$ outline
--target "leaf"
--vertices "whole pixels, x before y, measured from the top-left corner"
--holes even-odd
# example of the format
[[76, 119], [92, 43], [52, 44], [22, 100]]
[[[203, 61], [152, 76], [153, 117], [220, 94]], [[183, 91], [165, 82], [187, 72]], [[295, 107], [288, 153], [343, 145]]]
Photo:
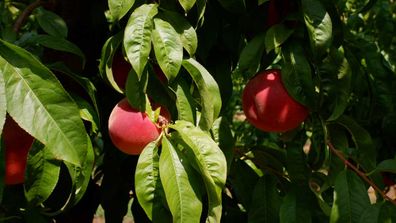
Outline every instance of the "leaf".
[[78, 107], [72, 99], [62, 87], [51, 71], [42, 64], [31, 54], [23, 49], [9, 43], [4, 42], [0, 40], [0, 74], [4, 76], [7, 101], [7, 110], [12, 118], [24, 129], [35, 138], [41, 142], [55, 155], [58, 160], [63, 160], [80, 167], [86, 154], [87, 142], [86, 134], [84, 126], [80, 118]]
[[287, 192], [286, 196], [283, 199], [280, 209], [280, 223], [297, 223], [301, 222], [308, 223], [312, 222], [311, 211], [310, 205], [313, 201], [312, 194], [308, 189], [300, 187], [296, 185], [291, 185], [291, 190]]
[[286, 159], [286, 169], [292, 182], [300, 183], [303, 184], [303, 183], [308, 181], [310, 175], [310, 171], [307, 164], [306, 160], [306, 156], [303, 150], [304, 143], [306, 138], [305, 136], [302, 136], [297, 139], [299, 140], [294, 140], [290, 142], [287, 144]]
[[137, 109], [142, 112], [146, 111], [146, 108], [149, 104], [146, 99], [146, 92], [148, 77], [148, 73], [146, 72], [142, 75], [141, 80], [139, 80], [137, 75], [133, 69], [131, 69], [128, 75], [125, 93], [129, 103], [133, 108]]
[[330, 218], [330, 223], [335, 223], [339, 222], [345, 223], [352, 222], [350, 223], [359, 222], [360, 217], [364, 212], [370, 205], [370, 202], [366, 188], [362, 181], [356, 174], [349, 170], [345, 170], [339, 174], [336, 179], [334, 189], [335, 191], [334, 196], [334, 200]]
[[304, 15], [304, 19], [308, 32], [312, 49], [315, 55], [321, 56], [329, 47], [331, 43], [332, 39], [332, 22], [329, 14], [327, 13], [320, 0], [302, 0], [302, 7]]
[[[375, 203], [377, 204], [370, 205], [364, 210], [360, 218], [359, 223], [379, 223], [378, 219], [380, 210], [383, 203]], [[382, 220], [381, 222], [383, 222]]]
[[317, 103], [315, 99], [316, 94], [315, 93], [314, 86], [312, 78], [312, 73], [310, 65], [304, 54], [304, 51], [302, 47], [299, 43], [290, 42], [282, 48], [282, 56], [285, 63], [282, 69], [282, 81], [289, 94], [296, 100], [301, 103], [311, 108], [315, 107], [315, 103]]
[[[0, 136], [2, 132], [5, 123], [6, 115], [6, 111], [7, 103], [6, 99], [5, 84], [4, 75], [1, 74], [0, 77]], [[1, 153], [1, 149], [0, 151]]]
[[198, 14], [197, 22], [197, 26], [201, 26], [203, 22], [204, 15], [206, 10], [206, 0], [196, 0], [197, 10], [197, 16]]
[[193, 7], [196, 1], [197, 0], [178, 0], [180, 4], [183, 8], [186, 13]]
[[277, 181], [275, 177], [270, 175], [265, 175], [259, 179], [254, 189], [252, 197], [252, 201], [248, 213], [248, 222], [251, 223], [274, 222], [279, 222], [279, 214], [281, 202], [281, 198], [277, 190]]
[[173, 217], [173, 222], [199, 222], [202, 210], [201, 194], [200, 187], [201, 184], [198, 177], [186, 159], [184, 159], [180, 152], [177, 151], [166, 137], [162, 137], [162, 150], [159, 162], [159, 168], [161, 181], [165, 192], [166, 199]]
[[384, 160], [378, 164], [376, 168], [375, 169], [376, 172], [385, 172], [396, 173], [396, 159], [387, 159], [389, 160]]
[[108, 4], [109, 8], [112, 18], [118, 21], [125, 16], [135, 3], [135, 0], [108, 0]]
[[217, 0], [221, 5], [222, 7], [231, 12], [236, 13], [243, 13], [246, 9], [246, 5], [245, 0]]
[[139, 78], [141, 77], [144, 69], [148, 60], [149, 55], [151, 50], [151, 39], [152, 31], [154, 27], [153, 18], [158, 12], [158, 4], [144, 4], [134, 10], [129, 19], [126, 27], [124, 33], [124, 38], [123, 42], [126, 53], [128, 58]]
[[163, 14], [164, 20], [168, 21], [180, 36], [182, 44], [184, 48], [189, 54], [191, 57], [195, 54], [197, 47], [198, 43], [198, 39], [197, 34], [193, 26], [189, 23], [187, 19], [178, 13], [171, 11], [164, 11]]
[[188, 121], [194, 124], [196, 123], [196, 110], [194, 101], [192, 95], [191, 95], [189, 87], [185, 81], [181, 79], [182, 80], [178, 80], [176, 92], [176, 105], [178, 113], [178, 120], [183, 120]]
[[259, 71], [262, 56], [265, 50], [265, 36], [266, 38], [265, 32], [254, 37], [245, 47], [242, 51], [239, 57], [239, 59], [237, 67], [237, 72], [242, 74], [244, 77], [249, 78], [251, 77]]
[[47, 33], [52, 36], [60, 38], [66, 38], [68, 34], [68, 31], [67, 26], [64, 20], [58, 15], [41, 7], [35, 10], [35, 14], [38, 22], [41, 28]]
[[100, 124], [98, 115], [94, 108], [84, 99], [77, 95], [73, 94], [71, 95], [78, 106], [80, 111], [80, 115], [81, 119], [90, 123], [91, 124], [90, 128], [92, 133], [98, 133]]
[[152, 34], [152, 39], [155, 55], [158, 63], [164, 73], [169, 81], [171, 81], [176, 77], [179, 72], [181, 65], [183, 57], [183, 46], [180, 37], [176, 31], [169, 22], [166, 21], [159, 18], [154, 18], [154, 25], [155, 27]]
[[38, 143], [36, 141], [29, 152], [26, 170], [27, 176], [25, 184], [25, 195], [29, 203], [35, 206], [42, 204], [46, 200], [47, 200], [54, 190], [58, 181], [60, 170], [61, 162], [57, 160], [48, 148]]
[[232, 131], [230, 127], [230, 124], [225, 117], [218, 117], [220, 118], [216, 119], [211, 130], [212, 135], [214, 140], [218, 145], [219, 147], [223, 152], [226, 158], [227, 162], [227, 172], [229, 172], [232, 160], [233, 160], [234, 156], [234, 150], [235, 140]]
[[29, 39], [29, 42], [36, 43], [48, 48], [64, 52], [70, 53], [76, 55], [82, 59], [83, 68], [85, 64], [85, 57], [84, 53], [80, 50], [78, 46], [71, 42], [62, 38], [56, 37], [57, 36], [43, 35], [35, 35]]
[[268, 30], [265, 35], [265, 44], [266, 52], [269, 53], [270, 51], [275, 49], [282, 45], [283, 41], [284, 42], [292, 35], [293, 31], [292, 29], [288, 29], [285, 25], [281, 24], [278, 24], [271, 26]]
[[365, 171], [371, 171], [375, 168], [376, 164], [376, 159], [377, 155], [375, 147], [371, 137], [369, 133], [351, 118], [347, 116], [343, 115], [336, 122], [345, 128], [346, 128], [351, 135], [356, 147], [357, 151], [357, 161], [364, 167]]
[[102, 48], [100, 62], [99, 67], [99, 71], [103, 79], [107, 80], [112, 87], [117, 91], [121, 93], [124, 91], [117, 85], [113, 76], [112, 68], [113, 58], [116, 52], [123, 40], [123, 34], [124, 33], [120, 32], [112, 36], [107, 40], [106, 41]]
[[183, 60], [182, 64], [185, 69], [189, 72], [191, 76], [198, 88], [199, 93], [201, 98], [201, 107], [202, 107], [200, 120], [199, 125], [203, 130], [208, 130], [211, 128], [214, 121], [218, 116], [220, 112], [221, 106], [221, 100], [220, 91], [216, 82], [207, 70], [200, 64], [196, 61], [193, 58]]
[[153, 141], [147, 145], [139, 156], [139, 159], [136, 167], [135, 178], [135, 192], [138, 200], [143, 209], [149, 218], [151, 220], [155, 222], [155, 219], [161, 219], [161, 221], [172, 222], [167, 220], [172, 219], [172, 216], [163, 204], [166, 203], [166, 199], [160, 179], [159, 172], [159, 163], [158, 146], [157, 148], [158, 141]]
[[174, 124], [169, 127], [177, 131], [172, 134], [173, 142], [178, 143], [177, 148], [181, 150], [182, 154], [188, 159], [190, 164], [194, 167], [194, 169], [200, 173], [203, 179], [207, 194], [208, 200], [208, 217], [207, 222], [218, 222], [220, 221], [222, 206], [222, 190], [225, 184], [227, 173], [227, 164], [224, 155], [218, 146], [210, 137], [210, 136], [199, 128], [188, 122], [179, 120]]

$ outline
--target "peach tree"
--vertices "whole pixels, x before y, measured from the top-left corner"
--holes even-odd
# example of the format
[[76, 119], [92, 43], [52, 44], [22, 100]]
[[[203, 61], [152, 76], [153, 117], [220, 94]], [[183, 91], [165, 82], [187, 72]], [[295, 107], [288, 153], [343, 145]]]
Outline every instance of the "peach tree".
[[105, 1], [7, 0], [0, 3], [0, 221], [19, 222], [91, 222], [99, 206], [103, 209], [106, 222], [121, 222], [130, 209], [135, 222], [389, 222], [396, 220], [396, 162], [394, 141], [396, 125], [396, 41], [393, 34], [396, 30], [396, 3], [392, 0], [177, 0], [111, 0]]

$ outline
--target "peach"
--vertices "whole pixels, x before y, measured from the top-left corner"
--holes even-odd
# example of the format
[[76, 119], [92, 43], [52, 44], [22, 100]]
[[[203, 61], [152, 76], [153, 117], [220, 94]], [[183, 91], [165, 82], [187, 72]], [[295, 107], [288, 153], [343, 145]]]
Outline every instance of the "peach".
[[32, 145], [34, 138], [30, 135], [17, 124], [11, 117], [7, 115], [5, 124], [3, 130], [2, 137], [4, 141], [5, 151], [5, 185], [12, 185], [24, 183], [24, 179], [28, 153]]
[[116, 52], [113, 58], [112, 67], [113, 76], [114, 80], [119, 88], [121, 89], [125, 89], [125, 87], [128, 75], [129, 72], [132, 67], [124, 58], [121, 52]]
[[277, 69], [270, 69], [262, 72], [258, 74], [247, 83], [243, 92], [242, 101], [242, 106], [247, 119], [252, 125], [261, 130], [269, 132], [284, 132], [296, 128], [305, 120], [309, 113], [307, 108], [293, 99], [288, 93], [283, 84], [281, 78], [281, 71]]
[[[161, 130], [160, 126], [150, 120], [147, 114], [139, 111], [136, 109], [131, 107], [126, 98], [124, 98], [114, 107], [110, 115], [108, 123], [109, 134], [111, 139], [113, 143], [118, 149], [127, 154], [133, 155], [137, 155], [141, 153], [145, 146], [149, 143], [155, 140], [159, 137]], [[165, 109], [161, 107], [161, 111], [159, 120], [168, 119], [170, 118], [169, 112]]]

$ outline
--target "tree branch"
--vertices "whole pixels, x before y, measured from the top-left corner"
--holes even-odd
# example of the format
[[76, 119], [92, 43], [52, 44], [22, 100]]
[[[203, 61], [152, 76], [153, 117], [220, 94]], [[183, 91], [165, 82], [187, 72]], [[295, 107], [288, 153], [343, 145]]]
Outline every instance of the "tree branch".
[[340, 159], [344, 162], [344, 164], [350, 168], [357, 174], [366, 182], [386, 200], [390, 202], [394, 205], [396, 206], [396, 200], [391, 199], [391, 198], [384, 193], [376, 184], [367, 177], [365, 173], [360, 170], [346, 159], [340, 151], [336, 149], [330, 141], [328, 141], [327, 144], [329, 147], [332, 153], [333, 153]]
[[35, 9], [38, 7], [39, 7], [45, 3], [45, 1], [41, 0], [36, 0], [36, 1], [27, 6], [24, 11], [20, 14], [15, 23], [13, 27], [14, 32], [18, 33], [25, 22], [26, 20], [30, 15], [33, 11]]

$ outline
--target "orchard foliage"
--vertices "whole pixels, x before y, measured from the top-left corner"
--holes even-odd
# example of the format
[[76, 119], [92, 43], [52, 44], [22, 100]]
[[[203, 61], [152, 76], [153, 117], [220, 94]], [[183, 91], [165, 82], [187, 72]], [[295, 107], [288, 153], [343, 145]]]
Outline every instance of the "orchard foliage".
[[[36, 139], [29, 152], [23, 185], [12, 186], [4, 184], [4, 144], [2, 139], [0, 169], [0, 219], [18, 222], [67, 222], [73, 219], [92, 221], [92, 215], [100, 204], [105, 212], [106, 222], [121, 222], [129, 207], [128, 202], [133, 199], [131, 209], [136, 222], [345, 222], [396, 222], [396, 196], [387, 192], [396, 180], [395, 134], [396, 124], [396, 39], [395, 1], [389, 0], [197, 0], [116, 0], [79, 2], [7, 0], [0, 3], [0, 133], [8, 115], [25, 131]], [[242, 93], [245, 86], [256, 74], [269, 69], [281, 69], [283, 84], [289, 96], [309, 110], [309, 115], [297, 128], [281, 133], [262, 132], [246, 121], [242, 109]], [[108, 121], [112, 108], [125, 96], [129, 105], [139, 113], [145, 113], [154, 126], [158, 122], [161, 111], [154, 105], [159, 104], [169, 109], [171, 120], [152, 129], [160, 131], [157, 138], [146, 145], [140, 155], [127, 155], [116, 149], [108, 134]], [[73, 6], [85, 4], [88, 13]], [[75, 16], [85, 19], [80, 28]], [[75, 34], [83, 29], [86, 36]], [[376, 192], [369, 195], [369, 187]]]

